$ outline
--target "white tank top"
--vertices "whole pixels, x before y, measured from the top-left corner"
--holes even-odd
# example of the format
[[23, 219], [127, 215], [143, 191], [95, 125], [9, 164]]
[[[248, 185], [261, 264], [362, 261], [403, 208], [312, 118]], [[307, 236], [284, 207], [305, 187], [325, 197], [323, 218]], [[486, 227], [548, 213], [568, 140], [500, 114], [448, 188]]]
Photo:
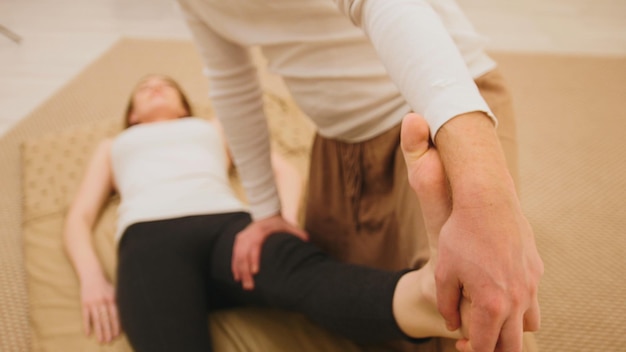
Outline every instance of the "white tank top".
[[212, 124], [202, 119], [190, 117], [167, 121], [142, 124], [131, 127], [117, 136], [112, 145], [111, 155], [114, 178], [121, 197], [116, 238], [119, 240], [124, 230], [133, 223], [174, 218], [183, 216], [221, 213], [247, 210], [242, 202], [238, 199], [230, 186], [226, 168], [227, 162], [223, 140]]

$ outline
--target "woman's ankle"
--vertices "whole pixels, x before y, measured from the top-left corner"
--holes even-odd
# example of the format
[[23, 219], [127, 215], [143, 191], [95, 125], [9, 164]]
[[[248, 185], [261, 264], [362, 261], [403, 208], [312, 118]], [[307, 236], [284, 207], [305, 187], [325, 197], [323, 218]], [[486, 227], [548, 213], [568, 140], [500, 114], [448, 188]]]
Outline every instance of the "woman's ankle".
[[431, 262], [428, 262], [425, 266], [418, 270], [408, 272], [400, 278], [396, 286], [393, 301], [393, 312], [397, 325], [403, 333], [412, 338], [439, 337], [453, 338], [457, 339], [462, 337], [459, 330], [451, 332], [446, 327], [445, 321], [437, 309], [435, 281]]

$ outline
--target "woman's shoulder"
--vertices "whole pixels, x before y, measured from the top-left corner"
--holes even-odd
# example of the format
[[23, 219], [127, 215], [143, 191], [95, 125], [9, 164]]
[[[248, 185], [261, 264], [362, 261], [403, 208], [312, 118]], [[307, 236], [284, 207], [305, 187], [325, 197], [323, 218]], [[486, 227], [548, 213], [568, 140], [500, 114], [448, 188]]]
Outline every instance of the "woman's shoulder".
[[95, 160], [109, 160], [111, 155], [112, 146], [115, 139], [115, 138], [110, 137], [112, 138], [106, 138], [100, 141], [92, 154], [92, 159]]
[[116, 137], [107, 137], [100, 141], [97, 147], [96, 148], [96, 152], [107, 152], [111, 149]]

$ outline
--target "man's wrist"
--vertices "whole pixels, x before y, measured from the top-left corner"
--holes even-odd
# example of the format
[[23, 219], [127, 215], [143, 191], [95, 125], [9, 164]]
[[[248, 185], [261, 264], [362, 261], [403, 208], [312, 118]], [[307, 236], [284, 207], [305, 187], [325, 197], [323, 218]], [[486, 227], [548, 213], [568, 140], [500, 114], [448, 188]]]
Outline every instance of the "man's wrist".
[[258, 221], [273, 217], [281, 214], [281, 206], [280, 201], [277, 196], [276, 198], [272, 198], [262, 203], [250, 205], [250, 211], [253, 221]]
[[447, 122], [440, 130], [436, 137], [437, 144], [450, 184], [454, 206], [471, 206], [490, 205], [496, 200], [517, 199], [514, 182], [508, 170], [504, 155], [492, 120], [485, 114], [481, 112], [473, 112], [460, 115]]

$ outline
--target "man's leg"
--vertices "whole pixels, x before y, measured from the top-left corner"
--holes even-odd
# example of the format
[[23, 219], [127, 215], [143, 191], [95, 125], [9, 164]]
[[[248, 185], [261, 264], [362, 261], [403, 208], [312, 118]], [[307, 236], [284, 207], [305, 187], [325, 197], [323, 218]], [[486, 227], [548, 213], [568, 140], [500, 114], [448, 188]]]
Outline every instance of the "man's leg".
[[[344, 143], [317, 136], [312, 150], [309, 186], [306, 213], [306, 229], [310, 232], [312, 242], [319, 245], [333, 257], [343, 261], [386, 269], [417, 268], [428, 260], [428, 243], [418, 200], [408, 182], [406, 165], [400, 146], [400, 124], [385, 133], [371, 140], [355, 144]], [[418, 344], [397, 341], [380, 346], [370, 346], [374, 351], [379, 349], [410, 352], [454, 351], [454, 340], [440, 339], [432, 339]]]
[[417, 199], [406, 181], [406, 169], [399, 145], [400, 137], [400, 124], [381, 135], [370, 140], [359, 143], [346, 143], [317, 136], [312, 151], [308, 195], [306, 202], [305, 228], [311, 236], [311, 241], [319, 246], [333, 257], [342, 261], [379, 268], [394, 270], [415, 266], [413, 261], [419, 242], [427, 249], [427, 241], [416, 234], [415, 229], [423, 227], [418, 207]]

